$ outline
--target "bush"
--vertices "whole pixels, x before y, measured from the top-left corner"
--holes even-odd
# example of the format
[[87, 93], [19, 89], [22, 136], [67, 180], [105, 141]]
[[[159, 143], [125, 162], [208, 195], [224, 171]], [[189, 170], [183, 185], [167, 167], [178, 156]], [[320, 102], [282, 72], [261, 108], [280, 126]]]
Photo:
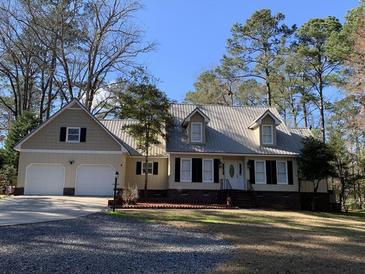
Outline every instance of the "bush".
[[2, 169], [0, 171], [0, 193], [5, 193], [6, 188], [10, 186], [14, 185], [14, 181], [16, 176], [16, 170], [13, 166], [9, 165], [4, 165]]
[[136, 185], [130, 186], [130, 185], [125, 189], [124, 189], [122, 193], [122, 197], [123, 203], [130, 204], [135, 204], [137, 201], [139, 197], [138, 190], [138, 186]]

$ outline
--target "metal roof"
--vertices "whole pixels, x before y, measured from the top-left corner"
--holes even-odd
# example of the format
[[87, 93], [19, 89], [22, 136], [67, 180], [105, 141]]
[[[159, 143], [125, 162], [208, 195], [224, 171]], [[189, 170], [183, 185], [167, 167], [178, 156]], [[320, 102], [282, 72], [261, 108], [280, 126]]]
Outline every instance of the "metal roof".
[[[198, 106], [189, 104], [175, 104], [171, 106], [171, 111], [174, 118], [174, 126], [169, 136], [169, 141], [167, 144], [167, 152], [187, 152], [241, 154], [278, 155], [284, 155], [293, 156], [298, 154], [302, 146], [300, 136], [311, 134], [308, 129], [302, 129], [293, 131], [288, 129], [275, 108], [259, 107], [234, 107], [218, 105], [200, 105], [199, 108], [209, 117], [210, 121], [207, 127], [205, 144], [200, 145], [190, 144], [186, 142], [185, 129], [181, 127], [181, 123], [187, 115], [188, 115]], [[277, 145], [274, 147], [263, 147], [255, 143], [255, 132], [248, 128], [251, 123], [268, 110], [269, 110], [282, 122], [277, 127]]]
[[[301, 141], [303, 137], [311, 136], [310, 129], [288, 129], [282, 119], [276, 108], [258, 107], [235, 107], [214, 105], [172, 104], [171, 111], [174, 120], [172, 129], [170, 131], [167, 144], [161, 139], [161, 144], [152, 146], [149, 154], [152, 156], [166, 156], [169, 152], [194, 153], [218, 153], [254, 155], [281, 155], [294, 156], [298, 154], [302, 146]], [[265, 113], [268, 109], [282, 122], [277, 127], [277, 145], [274, 147], [262, 147], [255, 143], [255, 132], [248, 128], [253, 121]], [[198, 107], [211, 121], [207, 124], [206, 139], [205, 145], [190, 144], [186, 142], [186, 131], [182, 124], [183, 120]], [[142, 153], [138, 150], [136, 141], [123, 129], [123, 125], [134, 122], [130, 120], [101, 120], [101, 123], [116, 136], [123, 141], [124, 145], [132, 156], [142, 156]]]
[[[122, 141], [125, 148], [127, 149], [131, 156], [143, 156], [142, 152], [138, 148], [136, 140], [129, 134], [128, 134], [127, 130], [123, 129], [123, 126], [128, 124], [135, 123], [131, 120], [122, 120], [102, 120], [100, 121], [105, 127]], [[166, 146], [165, 142], [161, 137], [161, 144], [157, 145], [152, 145], [148, 155], [155, 156], [166, 156]]]

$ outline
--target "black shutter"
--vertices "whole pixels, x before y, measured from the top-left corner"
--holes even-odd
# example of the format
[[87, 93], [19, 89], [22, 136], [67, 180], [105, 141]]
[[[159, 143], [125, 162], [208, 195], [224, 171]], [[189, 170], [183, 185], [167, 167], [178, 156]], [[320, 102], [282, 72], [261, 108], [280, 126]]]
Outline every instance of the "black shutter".
[[192, 161], [192, 182], [202, 182], [202, 159], [198, 158], [193, 158]]
[[277, 184], [276, 167], [276, 161], [272, 161], [268, 160], [266, 162], [266, 178], [267, 184]]
[[154, 162], [153, 165], [153, 175], [158, 175], [158, 162]]
[[272, 181], [271, 179], [272, 184], [277, 184], [277, 172], [276, 165], [276, 161], [272, 161]]
[[80, 138], [80, 142], [86, 142], [86, 133], [87, 129], [85, 128], [81, 128]]
[[293, 162], [291, 161], [287, 161], [288, 175], [288, 183], [289, 185], [293, 185]]
[[66, 140], [66, 132], [67, 128], [65, 127], [61, 127], [60, 130], [60, 142], [65, 142]]
[[175, 158], [175, 182], [180, 182], [180, 158]]
[[266, 161], [266, 165], [265, 163], [266, 169], [266, 183], [268, 184], [272, 184], [271, 181], [271, 161], [267, 160]]
[[218, 159], [214, 159], [214, 183], [219, 183], [219, 168], [220, 160]]
[[136, 175], [141, 175], [142, 165], [143, 164], [139, 161], [137, 162], [136, 163]]
[[251, 184], [255, 184], [255, 164], [254, 160], [249, 160], [248, 162], [249, 170], [250, 178], [250, 182]]

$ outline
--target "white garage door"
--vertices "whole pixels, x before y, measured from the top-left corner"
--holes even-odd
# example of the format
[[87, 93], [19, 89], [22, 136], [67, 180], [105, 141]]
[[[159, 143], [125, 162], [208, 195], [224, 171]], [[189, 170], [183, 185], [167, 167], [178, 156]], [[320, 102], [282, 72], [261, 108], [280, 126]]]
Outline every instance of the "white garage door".
[[25, 187], [24, 191], [25, 195], [63, 195], [63, 192], [65, 180], [65, 169], [63, 165], [59, 164], [32, 164], [27, 167], [26, 172]]
[[113, 188], [115, 169], [108, 165], [80, 165], [77, 169], [75, 189], [75, 195], [105, 196], [109, 196], [113, 194]]

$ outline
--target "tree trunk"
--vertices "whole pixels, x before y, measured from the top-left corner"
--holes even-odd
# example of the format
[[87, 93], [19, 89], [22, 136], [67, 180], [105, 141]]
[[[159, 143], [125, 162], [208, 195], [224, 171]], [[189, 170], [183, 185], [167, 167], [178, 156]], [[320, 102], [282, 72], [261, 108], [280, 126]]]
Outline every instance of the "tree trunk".
[[148, 194], [147, 196], [148, 186], [147, 188], [148, 184], [148, 152], [145, 157], [145, 174], [144, 189], [144, 198], [147, 198]]
[[307, 107], [306, 102], [303, 102], [302, 106], [303, 108], [303, 112], [304, 120], [305, 128], [308, 128], [308, 120]]

